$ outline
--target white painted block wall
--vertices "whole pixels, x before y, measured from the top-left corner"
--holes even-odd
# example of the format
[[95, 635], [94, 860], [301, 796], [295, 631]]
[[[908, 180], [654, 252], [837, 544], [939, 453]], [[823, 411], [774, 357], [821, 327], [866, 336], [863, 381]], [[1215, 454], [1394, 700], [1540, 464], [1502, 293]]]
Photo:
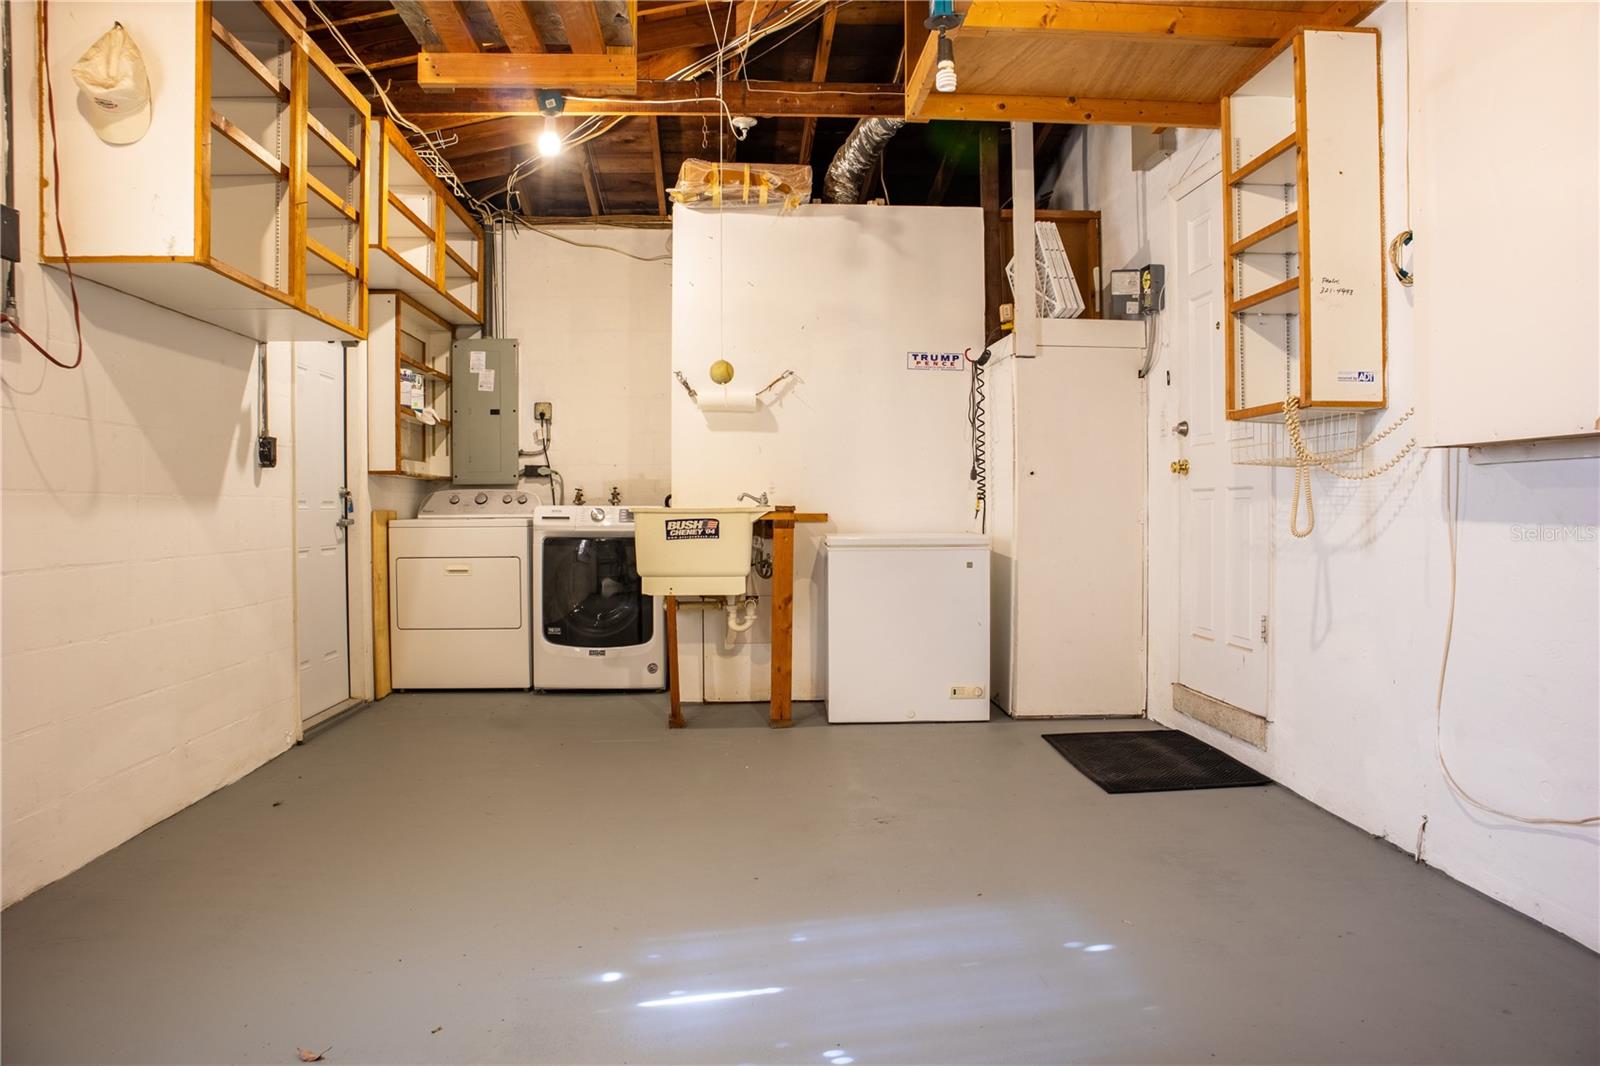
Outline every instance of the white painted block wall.
[[[670, 488], [669, 408], [672, 268], [668, 260], [640, 261], [614, 251], [576, 246], [566, 241], [605, 246], [648, 258], [669, 253], [671, 230], [591, 226], [513, 233], [507, 243], [507, 304], [505, 333], [521, 341], [519, 396], [522, 448], [533, 449], [535, 401], [554, 403], [552, 459], [566, 482], [568, 502], [579, 487], [590, 502], [605, 503], [614, 485], [628, 504], [659, 504]], [[544, 499], [549, 490], [543, 481], [527, 483]]]
[[[254, 461], [257, 385], [253, 342], [95, 285], [80, 282], [85, 336], [84, 365], [77, 371], [56, 370], [12, 335], [0, 340], [0, 671], [3, 903], [16, 901], [259, 765], [292, 743], [294, 658], [289, 360], [276, 360], [269, 370], [270, 402], [281, 447], [278, 468], [258, 471]], [[18, 190], [37, 189], [34, 4], [17, 2], [13, 11]], [[72, 358], [74, 339], [65, 275], [27, 263], [18, 272], [20, 308], [25, 327], [60, 357]], [[36, 203], [22, 195], [25, 259], [35, 256]], [[72, 102], [57, 100], [62, 118], [77, 120]]]
[[[720, 356], [735, 364], [735, 386], [762, 387], [787, 369], [797, 374], [773, 403], [754, 413], [702, 413], [671, 378], [672, 488], [675, 506], [731, 502], [739, 492], [768, 493], [773, 502], [830, 514], [828, 526], [801, 526], [796, 538], [794, 693], [797, 699], [821, 699], [824, 692], [820, 543], [826, 532], [976, 532], [966, 416], [968, 373], [907, 369], [907, 351], [957, 352], [983, 344], [981, 213], [975, 209], [810, 204], [794, 212], [676, 209], [674, 226], [671, 369], [681, 369], [698, 390], [709, 390], [708, 366]], [[721, 613], [684, 612], [681, 640], [685, 700], [764, 700], [770, 695], [770, 614], [764, 602], [755, 628], [729, 639]]]
[[[1181, 365], [1168, 332], [1150, 377], [1150, 715], [1162, 724], [1191, 731], [1346, 820], [1415, 854], [1423, 819], [1422, 855], [1429, 864], [1596, 949], [1600, 945], [1600, 830], [1523, 826], [1474, 810], [1453, 794], [1441, 775], [1436, 754], [1434, 703], [1451, 586], [1440, 488], [1450, 452], [1427, 451], [1384, 478], [1353, 486], [1316, 473], [1317, 530], [1303, 541], [1285, 532], [1293, 472], [1280, 471], [1273, 480], [1270, 727], [1268, 751], [1258, 751], [1173, 712], [1170, 686], [1177, 678], [1178, 498], [1165, 466], [1176, 455]], [[1469, 468], [1461, 526], [1459, 592], [1442, 738], [1455, 776], [1493, 805], [1522, 812], [1587, 815], [1600, 811], [1600, 678], [1595, 651], [1600, 642], [1600, 464], [1591, 459]], [[1181, 131], [1176, 155], [1145, 175], [1130, 173], [1127, 128], [1090, 127], [1088, 205], [1102, 212], [1106, 268], [1171, 262], [1175, 245], [1170, 189], [1218, 168], [1216, 133]], [[1391, 2], [1367, 21], [1381, 30], [1388, 232], [1404, 228], [1406, 140], [1406, 12]], [[1379, 426], [1417, 400], [1412, 292], [1388, 280], [1390, 412], [1367, 421]], [[1484, 115], [1484, 124], [1548, 122], [1552, 138], [1568, 137], [1559, 111], [1543, 114]], [[1056, 187], [1056, 203], [1083, 202], [1079, 169], [1068, 167]], [[1539, 194], [1539, 176], [1529, 175], [1526, 190], [1507, 190], [1508, 201]], [[1460, 314], [1482, 314], [1464, 295]], [[1412, 108], [1429, 106], [1413, 85]]]

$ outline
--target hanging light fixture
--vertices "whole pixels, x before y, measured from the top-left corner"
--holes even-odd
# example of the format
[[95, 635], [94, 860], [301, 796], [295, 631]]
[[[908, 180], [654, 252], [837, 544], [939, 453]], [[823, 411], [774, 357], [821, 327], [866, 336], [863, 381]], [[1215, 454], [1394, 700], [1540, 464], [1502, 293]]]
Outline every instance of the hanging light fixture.
[[563, 148], [563, 141], [557, 122], [557, 116], [564, 110], [565, 98], [562, 94], [551, 90], [535, 89], [541, 113], [545, 116], [544, 127], [536, 139], [536, 147], [542, 157], [552, 158], [560, 154]]
[[946, 32], [962, 24], [965, 15], [955, 12], [953, 0], [930, 0], [928, 17], [924, 22], [924, 27], [938, 32], [935, 73], [935, 88], [942, 93], [954, 93], [957, 88], [957, 76], [954, 63], [953, 44]]
[[542, 130], [538, 135], [536, 143], [540, 155], [546, 158], [551, 158], [560, 154], [563, 147], [563, 140], [557, 125], [557, 120], [555, 116], [547, 116]]

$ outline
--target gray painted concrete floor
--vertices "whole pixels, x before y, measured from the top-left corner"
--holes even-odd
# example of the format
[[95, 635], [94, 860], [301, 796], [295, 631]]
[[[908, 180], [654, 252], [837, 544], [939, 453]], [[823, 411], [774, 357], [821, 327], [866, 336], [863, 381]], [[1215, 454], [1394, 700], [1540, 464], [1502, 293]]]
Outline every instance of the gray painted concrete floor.
[[1594, 954], [1422, 866], [1279, 788], [1105, 796], [1036, 736], [1069, 728], [1145, 728], [1145, 723], [1015, 723], [825, 727], [816, 706], [800, 707], [801, 728], [769, 732], [757, 707], [690, 708], [692, 729], [668, 734], [661, 696], [399, 695], [346, 721], [5, 912], [3, 1059], [7, 1062], [293, 1062], [296, 1046], [328, 1051], [328, 1062], [789, 1062], [839, 1066], [916, 1062], [1593, 1062], [1600, 1058], [1600, 967]]

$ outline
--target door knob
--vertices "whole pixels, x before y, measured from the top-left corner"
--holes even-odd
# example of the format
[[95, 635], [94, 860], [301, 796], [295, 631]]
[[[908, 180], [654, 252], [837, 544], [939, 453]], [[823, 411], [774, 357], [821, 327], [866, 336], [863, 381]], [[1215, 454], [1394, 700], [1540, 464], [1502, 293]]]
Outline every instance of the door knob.
[[1170, 472], [1187, 477], [1190, 471], [1190, 465], [1188, 459], [1181, 459], [1170, 462]]
[[1175, 427], [1175, 432], [1180, 436], [1187, 437], [1190, 430], [1189, 423], [1185, 420], [1179, 422]]

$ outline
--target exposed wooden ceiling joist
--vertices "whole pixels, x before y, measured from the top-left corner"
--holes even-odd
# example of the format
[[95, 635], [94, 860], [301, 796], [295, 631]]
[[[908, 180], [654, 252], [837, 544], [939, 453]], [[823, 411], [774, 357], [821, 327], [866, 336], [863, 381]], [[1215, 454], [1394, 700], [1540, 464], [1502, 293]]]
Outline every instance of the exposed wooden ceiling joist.
[[964, 93], [932, 94], [921, 107], [918, 119], [1086, 124], [1101, 124], [1198, 128], [1214, 128], [1220, 125], [1220, 102], [1196, 103], [1172, 101], [1005, 96]]
[[[819, 37], [812, 70], [812, 80], [817, 83], [825, 82], [827, 70], [837, 23], [838, 5], [834, 3], [828, 6], [820, 21]], [[798, 163], [808, 164], [812, 154], [815, 130], [815, 117], [807, 116], [804, 121], [798, 156]]]
[[505, 53], [462, 53], [425, 51], [418, 56], [418, 84], [425, 89], [452, 88], [489, 88], [514, 86], [567, 89], [594, 94], [616, 93], [633, 94], [637, 87], [636, 56], [631, 52], [615, 52], [596, 54], [562, 53], [519, 54]]
[[502, 0], [489, 5], [489, 10], [507, 45], [513, 53], [542, 53], [546, 49], [525, 3], [520, 0]]
[[[905, 103], [898, 84], [827, 84], [819, 88], [809, 83], [742, 81], [724, 84], [724, 99], [731, 112], [764, 116], [865, 117], [902, 115]], [[396, 108], [425, 128], [438, 129], [498, 117], [540, 114], [537, 97], [528, 91], [487, 89], [458, 89], [452, 92], [428, 92], [415, 85], [397, 84], [387, 91]], [[594, 102], [569, 98], [564, 112], [569, 115], [722, 115], [723, 107], [717, 102], [714, 86], [708, 82], [638, 82], [636, 98], [624, 101]]]
[[428, 50], [475, 52], [479, 50], [478, 42], [469, 25], [460, 4], [452, 0], [393, 0], [394, 8], [423, 49]]
[[574, 53], [599, 53], [605, 50], [606, 42], [600, 26], [599, 15], [596, 5], [588, 0], [564, 0], [554, 5], [566, 29], [568, 41]]

